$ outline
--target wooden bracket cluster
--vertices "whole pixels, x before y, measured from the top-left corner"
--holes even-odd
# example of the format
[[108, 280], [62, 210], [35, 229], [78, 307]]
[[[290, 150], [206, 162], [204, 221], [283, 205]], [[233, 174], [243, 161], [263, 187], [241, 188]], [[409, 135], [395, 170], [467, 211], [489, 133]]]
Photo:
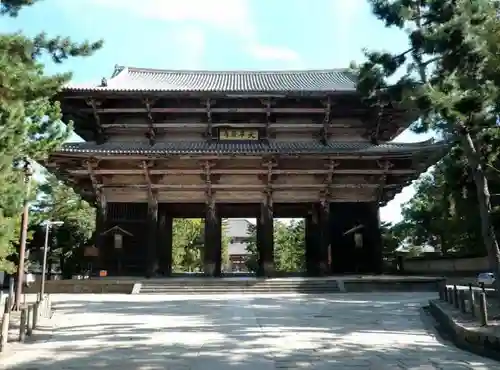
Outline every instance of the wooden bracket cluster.
[[105, 139], [104, 131], [98, 111], [98, 108], [102, 105], [102, 101], [97, 100], [93, 98], [89, 98], [87, 99], [86, 100], [86, 104], [91, 107], [95, 122], [96, 126], [97, 142], [99, 143], [103, 143]]
[[261, 101], [265, 106], [266, 119], [265, 134], [264, 134], [266, 139], [270, 139], [270, 131], [271, 117], [272, 111], [271, 107], [273, 102], [269, 97], [268, 99], [262, 100]]
[[323, 103], [325, 107], [325, 114], [323, 120], [323, 125], [321, 131], [321, 139], [324, 145], [328, 142], [329, 136], [329, 128], [331, 116], [331, 100], [329, 96], [327, 100], [327, 101]]
[[273, 170], [277, 165], [276, 158], [272, 157], [274, 158], [269, 158], [265, 161], [264, 161], [262, 165], [266, 169], [266, 173], [262, 177], [262, 181], [265, 186], [263, 193], [263, 205], [272, 213], [273, 201], [273, 183], [275, 175], [273, 174]]
[[[202, 162], [202, 167], [203, 171], [202, 178], [204, 179], [205, 183], [205, 197], [207, 206], [211, 207], [215, 207], [214, 192], [212, 184], [213, 177], [212, 168], [213, 168], [215, 164], [211, 161], [207, 161]], [[215, 211], [215, 209], [212, 210]]]
[[382, 176], [381, 174], [380, 178], [379, 185], [377, 189], [377, 193], [376, 197], [377, 203], [381, 203], [384, 193], [384, 189], [387, 183], [387, 178], [389, 174], [390, 169], [395, 165], [388, 160], [384, 161], [377, 161], [377, 166], [383, 170]]
[[156, 136], [156, 130], [154, 124], [155, 123], [153, 118], [152, 109], [152, 104], [153, 106], [155, 102], [156, 101], [147, 97], [143, 99], [143, 103], [145, 104], [147, 114], [148, 122], [148, 130], [146, 134], [147, 137], [151, 146], [155, 144]]
[[206, 137], [211, 139], [212, 137], [212, 129], [213, 125], [212, 114], [212, 104], [215, 102], [208, 98], [205, 101], [205, 105], [207, 118], [207, 122]]
[[94, 192], [96, 196], [96, 200], [101, 212], [105, 212], [106, 208], [106, 200], [100, 184], [95, 173], [95, 170], [98, 166], [99, 162], [95, 159], [91, 159], [86, 161], [87, 170], [91, 181]]
[[157, 193], [155, 188], [154, 190], [152, 178], [150, 171], [151, 168], [154, 167], [154, 163], [150, 161], [142, 161], [141, 166], [142, 167], [147, 186], [148, 196], [148, 202], [149, 204], [153, 204], [157, 203]]
[[332, 193], [332, 189], [331, 189], [333, 182], [335, 171], [335, 170], [340, 164], [341, 163], [335, 160], [331, 159], [330, 159], [327, 165], [326, 166], [328, 171], [325, 177], [323, 182], [325, 187], [322, 191], [320, 195], [320, 203], [323, 205], [330, 202], [330, 200]]

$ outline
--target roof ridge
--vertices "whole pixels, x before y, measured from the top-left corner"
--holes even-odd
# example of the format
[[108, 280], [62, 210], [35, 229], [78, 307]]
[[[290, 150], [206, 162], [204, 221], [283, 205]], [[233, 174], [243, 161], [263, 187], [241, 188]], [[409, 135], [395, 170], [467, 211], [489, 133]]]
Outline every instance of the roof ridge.
[[[115, 66], [115, 72], [119, 69], [119, 73], [125, 69], [129, 72], [161, 73], [178, 73], [201, 74], [205, 74], [209, 73], [214, 74], [286, 74], [315, 73], [350, 73], [350, 69], [348, 68], [313, 69], [279, 70], [254, 70], [250, 69], [246, 70], [214, 70], [202, 69], [198, 70], [192, 69], [169, 69], [147, 68], [128, 66]], [[114, 72], [113, 76], [115, 76]]]

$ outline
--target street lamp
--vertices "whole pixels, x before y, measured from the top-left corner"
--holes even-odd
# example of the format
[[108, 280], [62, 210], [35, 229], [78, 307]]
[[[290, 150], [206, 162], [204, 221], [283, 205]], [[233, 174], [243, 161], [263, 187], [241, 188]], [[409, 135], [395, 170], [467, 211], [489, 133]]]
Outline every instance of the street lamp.
[[59, 226], [63, 224], [63, 222], [61, 221], [52, 221], [48, 220], [44, 222], [45, 224], [45, 239], [43, 251], [43, 257], [42, 272], [40, 289], [39, 294], [39, 300], [42, 300], [43, 298], [45, 287], [45, 281], [47, 265], [48, 240], [49, 240], [50, 227], [54, 225], [55, 226]]
[[17, 283], [15, 295], [15, 310], [19, 312], [21, 305], [21, 300], [24, 278], [24, 263], [26, 248], [27, 231], [28, 227], [29, 207], [29, 199], [30, 193], [31, 177], [33, 173], [29, 160], [25, 159], [23, 169], [24, 175], [25, 189], [25, 193], [23, 201], [23, 209], [21, 231], [19, 253], [19, 260], [17, 274]]

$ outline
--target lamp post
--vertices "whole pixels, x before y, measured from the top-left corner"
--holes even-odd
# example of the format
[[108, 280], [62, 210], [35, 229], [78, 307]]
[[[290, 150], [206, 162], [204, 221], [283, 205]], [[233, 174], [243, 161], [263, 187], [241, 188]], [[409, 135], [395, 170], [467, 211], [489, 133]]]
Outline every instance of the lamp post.
[[63, 222], [61, 221], [52, 221], [48, 220], [46, 221], [45, 222], [45, 239], [43, 251], [43, 255], [42, 272], [40, 289], [39, 294], [39, 300], [42, 300], [43, 298], [45, 287], [46, 274], [47, 264], [48, 242], [49, 238], [50, 228], [53, 225], [59, 226], [63, 224]]
[[15, 310], [18, 311], [20, 310], [22, 293], [24, 278], [24, 263], [26, 248], [27, 230], [28, 226], [29, 210], [30, 182], [33, 172], [29, 161], [25, 159], [24, 167], [23, 167], [25, 187], [25, 194], [23, 202], [23, 209], [21, 230], [18, 267], [17, 274], [17, 280], [15, 298]]

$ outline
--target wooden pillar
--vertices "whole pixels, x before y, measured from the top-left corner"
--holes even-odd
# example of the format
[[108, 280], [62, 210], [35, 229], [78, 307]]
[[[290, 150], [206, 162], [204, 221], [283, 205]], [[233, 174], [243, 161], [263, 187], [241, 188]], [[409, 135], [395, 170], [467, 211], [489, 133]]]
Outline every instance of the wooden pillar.
[[162, 208], [164, 209], [159, 210], [158, 229], [158, 259], [159, 271], [161, 275], [166, 276], [171, 276], [172, 270], [172, 247], [173, 219], [168, 213], [168, 209]]
[[274, 236], [273, 213], [273, 207], [271, 195], [267, 194], [261, 204], [261, 209], [260, 216], [258, 220], [258, 226], [257, 238], [259, 253], [259, 275], [269, 277], [274, 275]]
[[319, 232], [318, 259], [318, 271], [320, 276], [324, 276], [330, 273], [330, 268], [328, 259], [330, 244], [330, 203], [325, 201], [318, 204], [318, 216]]
[[155, 274], [158, 264], [157, 254], [158, 228], [158, 204], [156, 196], [152, 191], [148, 200], [147, 225], [146, 224], [147, 234], [147, 256], [146, 277], [151, 277]]
[[306, 251], [305, 255], [306, 259], [306, 271], [308, 276], [319, 276], [319, 267], [318, 269], [319, 261], [318, 255], [319, 235], [319, 230], [318, 217], [317, 213], [314, 208], [305, 220], [305, 237]]
[[205, 229], [204, 236], [204, 248], [203, 257], [204, 271], [205, 275], [214, 277], [215, 276], [220, 276], [221, 272], [221, 257], [221, 224], [220, 219], [217, 214], [217, 208], [215, 203], [212, 200], [206, 203]]
[[95, 246], [98, 250], [97, 266], [93, 266], [93, 269], [106, 270], [108, 269], [107, 262], [107, 249], [105, 244], [106, 236], [107, 235], [103, 234], [106, 230], [107, 218], [107, 210], [108, 208], [105, 199], [103, 195], [98, 194], [97, 197], [96, 222], [95, 239]]
[[363, 235], [366, 250], [364, 252], [364, 268], [365, 272], [379, 274], [383, 272], [383, 248], [380, 224], [379, 206], [377, 202], [363, 203], [363, 220], [364, 224]]

